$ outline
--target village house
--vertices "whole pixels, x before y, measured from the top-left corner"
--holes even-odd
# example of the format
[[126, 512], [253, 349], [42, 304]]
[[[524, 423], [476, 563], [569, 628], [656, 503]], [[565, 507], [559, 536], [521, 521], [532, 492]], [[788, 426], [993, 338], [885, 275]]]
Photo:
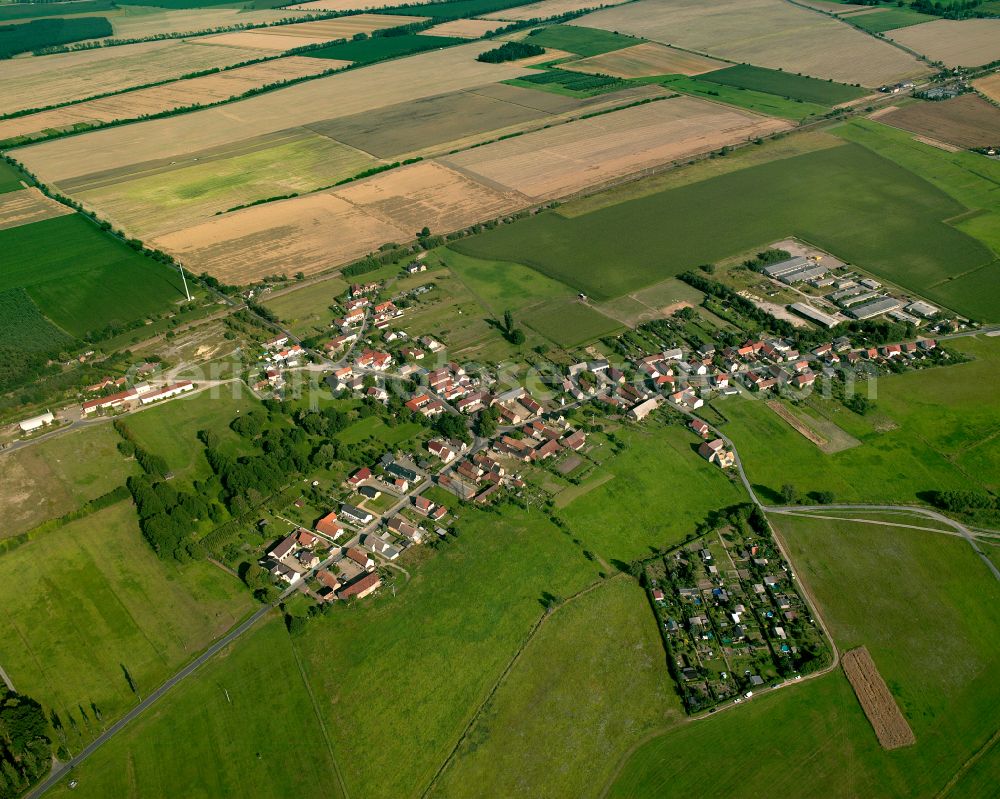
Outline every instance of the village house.
[[348, 485], [352, 487], [356, 487], [372, 477], [372, 470], [368, 467], [361, 467], [350, 476], [347, 481]]
[[370, 523], [374, 517], [370, 512], [349, 504], [345, 503], [341, 505], [341, 515], [353, 524], [362, 526]]
[[692, 419], [689, 423], [689, 427], [697, 434], [703, 438], [708, 438], [711, 432], [708, 424], [700, 419]]
[[375, 592], [381, 585], [380, 577], [375, 573], [371, 573], [359, 578], [344, 586], [337, 591], [338, 598], [342, 600], [347, 600], [353, 598], [362, 599]]
[[735, 461], [735, 456], [732, 451], [725, 449], [725, 442], [721, 439], [717, 439], [712, 441], [705, 441], [699, 446], [698, 453], [710, 463], [714, 463], [721, 468], [727, 468], [733, 465]]
[[643, 419], [658, 407], [660, 403], [660, 399], [656, 396], [639, 403], [630, 409], [629, 416], [636, 421], [640, 421]]
[[376, 563], [368, 553], [357, 547], [351, 547], [346, 550], [346, 557], [362, 568], [368, 571], [374, 570]]
[[416, 544], [422, 543], [423, 537], [423, 530], [418, 526], [412, 524], [401, 516], [395, 516], [386, 523], [387, 528], [392, 532]]

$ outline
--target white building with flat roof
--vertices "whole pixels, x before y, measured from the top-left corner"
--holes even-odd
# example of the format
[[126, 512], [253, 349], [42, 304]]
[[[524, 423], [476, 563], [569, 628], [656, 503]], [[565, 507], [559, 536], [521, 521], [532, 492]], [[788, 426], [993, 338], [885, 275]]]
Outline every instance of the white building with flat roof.
[[19, 426], [22, 432], [31, 432], [54, 422], [54, 415], [48, 411], [42, 414], [19, 422]]

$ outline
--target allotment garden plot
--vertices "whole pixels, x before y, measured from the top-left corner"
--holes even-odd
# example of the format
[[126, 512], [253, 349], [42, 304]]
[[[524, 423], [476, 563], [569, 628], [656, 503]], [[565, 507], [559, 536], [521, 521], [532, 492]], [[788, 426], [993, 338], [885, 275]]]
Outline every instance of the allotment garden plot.
[[641, 0], [636, 3], [599, 11], [575, 20], [570, 24], [594, 27], [634, 35], [740, 63], [749, 63], [846, 83], [873, 87], [912, 76], [926, 74], [929, 70], [912, 56], [834, 19], [780, 0], [721, 0], [707, 4], [701, 0]]

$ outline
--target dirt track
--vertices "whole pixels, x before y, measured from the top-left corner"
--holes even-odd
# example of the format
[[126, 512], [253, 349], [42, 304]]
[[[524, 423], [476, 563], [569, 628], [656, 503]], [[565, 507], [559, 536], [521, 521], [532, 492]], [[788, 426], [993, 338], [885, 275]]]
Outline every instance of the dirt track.
[[900, 710], [865, 646], [844, 653], [842, 657], [843, 669], [882, 747], [889, 750], [915, 744], [915, 737], [909, 725]]

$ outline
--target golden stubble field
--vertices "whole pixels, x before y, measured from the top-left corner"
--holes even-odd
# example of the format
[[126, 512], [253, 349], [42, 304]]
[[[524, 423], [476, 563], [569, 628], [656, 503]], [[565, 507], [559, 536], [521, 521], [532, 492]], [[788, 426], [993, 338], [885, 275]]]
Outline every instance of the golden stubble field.
[[670, 74], [697, 75], [731, 66], [728, 63], [690, 53], [653, 42], [641, 44], [560, 65], [562, 69], [589, 73], [604, 74], [627, 79]]
[[[163, 119], [122, 126], [16, 149], [11, 153], [47, 182], [57, 183], [95, 173], [121, 169], [151, 161], [174, 160], [204, 149], [221, 147], [284, 130], [372, 110], [402, 102], [472, 88], [528, 74], [529, 70], [515, 64], [485, 64], [474, 60], [477, 54], [493, 46], [487, 42], [476, 42], [386, 62], [317, 79], [222, 106]], [[207, 48], [203, 49], [229, 52], [229, 48]]]
[[611, 7], [629, 0], [606, 0], [602, 3], [598, 0], [542, 0], [538, 2], [480, 15], [481, 19], [515, 21], [543, 19], [567, 13], [601, 7]]
[[476, 178], [539, 199], [563, 197], [623, 176], [702, 153], [790, 128], [790, 123], [688, 97], [676, 97], [530, 133], [442, 158], [442, 162]]
[[155, 114], [178, 108], [210, 104], [238, 96], [252, 89], [282, 81], [319, 74], [329, 69], [336, 69], [348, 66], [349, 62], [293, 56], [237, 68], [197, 78], [177, 81], [160, 86], [137, 90], [95, 100], [87, 101], [42, 112], [0, 121], [0, 141], [21, 136], [36, 135], [44, 131], [66, 129], [78, 124], [104, 123]]
[[986, 77], [979, 79], [973, 82], [974, 87], [983, 94], [995, 102], [1000, 103], [1000, 72], [996, 72]]
[[32, 187], [0, 194], [0, 230], [24, 225], [59, 216], [71, 214], [74, 210], [47, 197], [36, 188]]
[[205, 44], [257, 49], [274, 52], [283, 52], [294, 48], [351, 38], [358, 33], [370, 34], [374, 31], [425, 21], [424, 17], [371, 14], [360, 14], [331, 19], [289, 24], [199, 37], [191, 41]]
[[241, 8], [225, 7], [174, 9], [125, 5], [125, 7], [108, 15], [114, 29], [114, 38], [125, 39], [139, 38], [168, 33], [191, 33], [238, 25], [274, 23], [286, 19], [302, 16], [304, 12], [290, 11], [283, 9], [247, 11]]
[[718, 0], [708, 3], [703, 0], [641, 0], [633, 3], [585, 15], [569, 24], [607, 29], [645, 38], [714, 56], [851, 84], [873, 87], [904, 78], [926, 74], [930, 71], [915, 58], [890, 44], [878, 40], [824, 14], [794, 5], [783, 0]]
[[425, 35], [474, 39], [480, 38], [490, 31], [503, 26], [499, 23], [491, 20], [473, 19], [459, 19], [441, 23], [419, 33]]
[[259, 50], [189, 44], [182, 40], [163, 40], [43, 56], [12, 59], [3, 62], [0, 84], [0, 114], [32, 108], [39, 108], [171, 79], [206, 69], [230, 66], [262, 57]]
[[171, 253], [194, 271], [207, 271], [225, 282], [244, 283], [267, 275], [302, 271], [312, 274], [361, 257], [388, 242], [411, 240], [423, 226], [442, 231], [464, 227], [477, 221], [506, 213], [527, 204], [527, 199], [482, 185], [433, 162], [423, 162], [394, 170], [342, 188], [242, 210], [211, 221], [155, 239], [152, 244]]
[[970, 67], [990, 63], [1000, 59], [1000, 19], [985, 19], [949, 20], [941, 19], [891, 31], [886, 34], [896, 41], [936, 61], [940, 61], [950, 67], [963, 66]]

